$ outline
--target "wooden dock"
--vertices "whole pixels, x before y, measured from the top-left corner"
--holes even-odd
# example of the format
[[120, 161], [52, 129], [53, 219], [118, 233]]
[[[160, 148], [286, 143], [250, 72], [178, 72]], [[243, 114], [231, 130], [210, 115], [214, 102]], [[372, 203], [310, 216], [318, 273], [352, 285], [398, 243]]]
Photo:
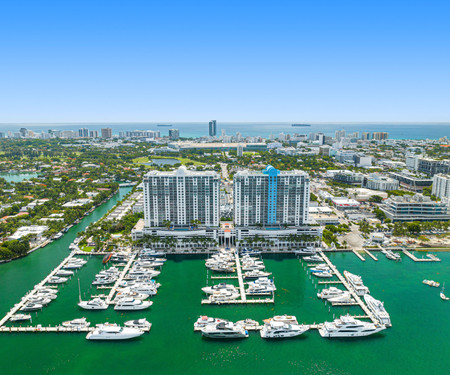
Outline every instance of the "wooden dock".
[[414, 261], [417, 262], [437, 262], [441, 260], [433, 255], [434, 258], [418, 258], [407, 250], [406, 249], [402, 249], [403, 254], [404, 254]]
[[361, 261], [365, 261], [365, 258], [357, 251], [353, 249], [351, 250]]
[[245, 303], [247, 300], [246, 294], [243, 280], [241, 267], [240, 260], [238, 252], [235, 252], [235, 257], [237, 274], [238, 278], [240, 293], [242, 302]]
[[365, 249], [364, 248], [364, 252], [375, 261], [378, 261], [378, 258], [373, 255], [369, 250]]
[[126, 274], [130, 268], [132, 264], [133, 264], [136, 257], [137, 253], [132, 253], [134, 254], [131, 254], [130, 258], [126, 265], [121, 272], [118, 279], [116, 281], [111, 289], [111, 290], [106, 299], [106, 303], [109, 304], [113, 304], [112, 300], [114, 296], [115, 292], [116, 293], [120, 283], [122, 282]]

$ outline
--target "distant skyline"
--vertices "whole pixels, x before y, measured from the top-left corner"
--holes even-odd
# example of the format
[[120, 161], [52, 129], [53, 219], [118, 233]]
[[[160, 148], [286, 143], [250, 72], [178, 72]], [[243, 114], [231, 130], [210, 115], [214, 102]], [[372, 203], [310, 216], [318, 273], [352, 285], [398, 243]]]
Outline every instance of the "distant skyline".
[[108, 1], [89, 2], [85, 0], [61, 2], [25, 1], [2, 3], [2, 21], [0, 25], [0, 123], [69, 124], [76, 123], [165, 122], [237, 122], [386, 123], [416, 123], [449, 122], [450, 82], [450, 25], [448, 21], [450, 3], [443, 1], [416, 2], [394, 1], [363, 2], [350, 0], [345, 2], [253, 1], [202, 2]]

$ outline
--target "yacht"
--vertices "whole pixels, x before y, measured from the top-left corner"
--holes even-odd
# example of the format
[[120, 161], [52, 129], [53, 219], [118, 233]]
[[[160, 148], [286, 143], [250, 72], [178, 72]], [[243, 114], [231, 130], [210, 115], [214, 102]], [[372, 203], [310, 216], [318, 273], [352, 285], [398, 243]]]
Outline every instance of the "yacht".
[[194, 324], [194, 330], [202, 329], [208, 325], [216, 324], [222, 322], [227, 322], [227, 320], [205, 316], [200, 316]]
[[321, 262], [323, 261], [322, 257], [316, 254], [314, 255], [302, 257], [304, 258], [302, 259], [308, 262]]
[[217, 266], [213, 266], [209, 267], [212, 271], [224, 273], [231, 273], [235, 272], [235, 268], [227, 266], [219, 265]]
[[392, 326], [391, 322], [390, 317], [385, 308], [383, 302], [380, 301], [367, 294], [365, 296], [364, 294], [364, 299], [368, 307], [379, 321], [380, 321], [380, 323], [390, 327], [391, 326]]
[[332, 270], [326, 265], [318, 265], [315, 267], [310, 268], [310, 271], [313, 272], [329, 272]]
[[16, 315], [12, 315], [9, 320], [12, 322], [20, 321], [24, 321], [32, 319], [30, 314], [14, 314]]
[[155, 250], [147, 249], [145, 249], [140, 252], [140, 256], [149, 257], [164, 257], [165, 255], [165, 253], [164, 252], [160, 252]]
[[272, 321], [264, 325], [260, 332], [261, 338], [286, 338], [298, 336], [309, 330], [309, 326], [307, 325], [291, 324], [282, 322]]
[[152, 278], [158, 276], [160, 273], [160, 271], [144, 269], [140, 268], [141, 269], [132, 269], [128, 274], [128, 278], [134, 279], [139, 278], [145, 277]]
[[205, 326], [201, 331], [203, 336], [210, 338], [219, 339], [227, 339], [248, 338], [248, 331], [244, 329], [241, 325], [236, 325], [231, 322], [221, 322]]
[[58, 292], [58, 289], [54, 288], [44, 287], [43, 287], [36, 289], [36, 292], [42, 294], [55, 294], [55, 296]]
[[63, 235], [63, 233], [59, 232], [57, 233], [53, 236], [54, 241], [55, 240], [56, 240], [62, 237]]
[[272, 293], [277, 289], [273, 286], [253, 284], [251, 284], [244, 292], [248, 295], [272, 295]]
[[370, 293], [369, 288], [363, 284], [362, 279], [360, 276], [352, 274], [347, 271], [343, 271], [344, 275], [347, 280], [354, 290], [358, 296], [362, 296]]
[[117, 281], [118, 277], [114, 276], [106, 276], [104, 277], [97, 277], [92, 283], [92, 285], [108, 285], [113, 283]]
[[332, 303], [332, 304], [337, 303], [354, 303], [355, 301], [352, 297], [350, 293], [347, 291], [346, 291], [341, 294], [341, 295], [334, 297], [328, 299], [328, 301]]
[[271, 318], [265, 319], [264, 322], [266, 324], [270, 323], [271, 321], [276, 322], [280, 322], [290, 324], [298, 324], [298, 322], [296, 316], [284, 315], [278, 315]]
[[116, 324], [110, 324], [106, 323], [104, 324], [100, 324], [92, 331], [87, 334], [86, 339], [91, 340], [121, 340], [135, 338], [141, 336], [145, 332], [137, 328], [126, 327], [122, 327]]
[[74, 269], [78, 269], [82, 268], [84, 264], [76, 262], [73, 262], [73, 263], [69, 261], [66, 265], [63, 266], [63, 269], [69, 270]]
[[119, 311], [120, 311], [143, 310], [148, 308], [154, 303], [151, 301], [144, 301], [132, 298], [123, 298], [116, 302], [114, 309], [114, 310]]
[[56, 276], [70, 276], [74, 275], [74, 272], [69, 270], [60, 269], [56, 274]]
[[237, 299], [240, 295], [239, 293], [226, 290], [224, 291], [216, 291], [207, 298], [212, 302], [215, 303], [222, 303]]
[[440, 285], [440, 283], [438, 282], [436, 282], [432, 280], [423, 280], [423, 283], [430, 286], [435, 287], [439, 287]]
[[443, 286], [443, 287], [440, 293], [440, 298], [445, 301], [449, 300], [450, 298], [448, 297], [444, 294], [445, 288], [445, 282]]
[[68, 278], [55, 276], [53, 276], [46, 282], [49, 284], [60, 284], [65, 282], [69, 279]]
[[329, 278], [333, 277], [333, 274], [329, 271], [314, 271], [316, 272], [312, 272], [312, 276], [313, 275], [320, 278]]
[[219, 290], [227, 290], [232, 291], [232, 292], [237, 290], [236, 286], [229, 284], [223, 283], [219, 283], [219, 284], [211, 286], [204, 287], [203, 286], [202, 291], [207, 294], [212, 294], [214, 291]]
[[153, 296], [157, 294], [157, 286], [151, 283], [139, 283], [128, 287], [131, 291], [143, 294], [150, 296]]
[[341, 295], [345, 292], [344, 291], [335, 287], [331, 287], [327, 289], [323, 289], [320, 293], [317, 293], [317, 297], [321, 299], [327, 299], [336, 297]]
[[151, 326], [151, 323], [146, 320], [145, 318], [140, 318], [142, 319], [139, 319], [127, 321], [124, 324], [125, 327], [136, 328], [143, 330], [150, 330]]
[[385, 329], [385, 325], [377, 325], [370, 322], [366, 322], [354, 319], [351, 315], [345, 315], [337, 319], [332, 322], [325, 322], [319, 330], [320, 335], [323, 337], [359, 337], [371, 335], [381, 331]]
[[147, 268], [161, 267], [165, 264], [163, 262], [153, 261], [139, 261], [134, 264], [136, 267]]
[[41, 298], [53, 300], [57, 298], [57, 294], [43, 293], [39, 293], [39, 292], [35, 294], [34, 294], [32, 298], [32, 299], [37, 298]]
[[244, 273], [243, 277], [245, 278], [243, 279], [256, 279], [262, 277], [267, 277], [271, 275], [273, 273], [257, 270], [253, 270], [255, 271], [249, 271]]
[[24, 311], [35, 311], [39, 310], [43, 308], [43, 305], [41, 304], [29, 302], [29, 303], [26, 304], [19, 310]]
[[295, 255], [302, 256], [309, 256], [316, 255], [317, 252], [315, 248], [313, 247], [306, 247], [306, 248], [294, 251]]
[[90, 326], [90, 322], [87, 322], [85, 317], [82, 318], [76, 319], [70, 321], [66, 321], [62, 323], [63, 328], [64, 327], [78, 329], [82, 329], [87, 328]]
[[261, 271], [265, 269], [265, 268], [264, 264], [246, 263], [241, 266], [242, 271], [253, 271], [257, 270]]
[[39, 304], [44, 306], [48, 304], [53, 300], [51, 299], [46, 297], [42, 297], [34, 295], [35, 296], [33, 296], [29, 298], [29, 302], [32, 303]]
[[402, 259], [401, 258], [399, 254], [397, 254], [390, 250], [386, 250], [382, 251], [384, 255], [385, 255], [387, 259], [393, 260], [397, 261]]
[[238, 321], [234, 324], [239, 325], [240, 325], [247, 329], [249, 328], [255, 330], [259, 329], [260, 327], [260, 326], [259, 322], [251, 319], [244, 319], [246, 320], [242, 320]]
[[123, 298], [132, 298], [136, 299], [143, 300], [147, 299], [149, 296], [148, 294], [139, 293], [131, 290], [128, 288], [126, 288], [117, 293], [115, 300], [117, 301]]
[[89, 310], [105, 310], [108, 308], [108, 304], [102, 299], [97, 297], [87, 301], [79, 301], [78, 306], [84, 309]]

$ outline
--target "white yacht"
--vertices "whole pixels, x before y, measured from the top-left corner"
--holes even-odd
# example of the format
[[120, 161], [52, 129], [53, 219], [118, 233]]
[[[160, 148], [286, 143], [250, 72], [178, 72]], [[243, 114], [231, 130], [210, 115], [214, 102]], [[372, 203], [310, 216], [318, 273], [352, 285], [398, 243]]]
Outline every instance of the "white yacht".
[[276, 289], [274, 286], [264, 285], [255, 284], [251, 284], [245, 291], [246, 295], [272, 295], [272, 294]]
[[347, 271], [343, 271], [344, 275], [358, 296], [362, 296], [370, 293], [369, 288], [363, 284], [362, 279], [360, 276], [352, 274]]
[[41, 304], [29, 302], [29, 303], [26, 304], [19, 310], [24, 311], [35, 311], [39, 310], [43, 308], [43, 305]]
[[145, 332], [137, 328], [126, 327], [122, 327], [116, 324], [107, 324], [100, 324], [92, 331], [87, 334], [86, 339], [91, 340], [120, 340], [129, 339], [141, 336]]
[[240, 295], [240, 294], [236, 292], [232, 292], [225, 290], [223, 291], [216, 291], [207, 298], [212, 302], [215, 303], [222, 303], [237, 299]]
[[312, 272], [312, 276], [313, 275], [320, 278], [329, 278], [333, 277], [333, 274], [329, 271], [314, 271], [316, 272]]
[[435, 287], [439, 287], [440, 285], [440, 283], [438, 282], [436, 282], [432, 280], [423, 280], [423, 283], [430, 286]]
[[207, 267], [213, 271], [217, 272], [226, 273], [231, 273], [235, 272], [235, 268], [229, 266], [223, 265], [218, 265], [209, 267]]
[[39, 292], [35, 294], [34, 293], [33, 298], [41, 298], [53, 300], [57, 298], [57, 294], [45, 293], [41, 293]]
[[202, 291], [207, 294], [212, 294], [217, 290], [228, 290], [234, 292], [238, 291], [237, 290], [236, 286], [229, 284], [224, 283], [220, 283], [215, 285], [204, 287], [203, 286]]
[[260, 326], [259, 322], [251, 319], [244, 319], [246, 320], [242, 320], [238, 321], [234, 324], [239, 325], [240, 325], [247, 329], [252, 329], [256, 330], [260, 328]]
[[52, 302], [52, 299], [45, 297], [33, 295], [33, 296], [29, 298], [29, 302], [32, 303], [39, 304], [44, 306], [50, 304], [48, 303]]
[[216, 324], [222, 322], [227, 322], [227, 320], [205, 316], [200, 316], [194, 324], [194, 330], [202, 329], [208, 325]]
[[282, 322], [272, 321], [264, 325], [260, 332], [261, 338], [286, 338], [298, 336], [309, 330], [309, 326], [307, 325], [291, 324]]
[[227, 339], [248, 338], [248, 331], [244, 329], [241, 325], [236, 325], [231, 322], [221, 322], [205, 326], [201, 331], [203, 336], [210, 338], [219, 339]]
[[387, 259], [393, 260], [397, 261], [402, 259], [401, 258], [399, 254], [392, 252], [394, 251], [388, 250], [382, 250], [383, 254], [385, 255]]
[[364, 299], [368, 307], [373, 313], [375, 316], [380, 322], [380, 323], [390, 327], [391, 326], [392, 326], [391, 322], [390, 317], [385, 308], [383, 302], [380, 301], [365, 293], [364, 298]]
[[128, 288], [132, 291], [150, 296], [153, 296], [157, 294], [157, 286], [151, 283], [138, 283], [134, 285], [132, 285]]
[[314, 273], [323, 272], [331, 272], [331, 269], [326, 265], [320, 266], [322, 265], [318, 265], [315, 267], [310, 268], [310, 271]]
[[284, 315], [278, 315], [271, 318], [265, 319], [264, 322], [266, 324], [270, 323], [272, 321], [276, 322], [280, 322], [290, 324], [298, 324], [298, 322], [296, 316]]
[[148, 298], [149, 296], [148, 294], [144, 294], [133, 291], [128, 288], [125, 288], [118, 292], [115, 298], [115, 301], [117, 301], [124, 298], [132, 298], [140, 300], [144, 300]]
[[9, 320], [12, 322], [20, 321], [24, 321], [32, 319], [30, 314], [14, 314], [16, 315], [12, 315]]
[[333, 304], [346, 303], [354, 303], [355, 301], [352, 297], [350, 293], [348, 291], [344, 291], [341, 295], [334, 297], [328, 299], [329, 302]]
[[47, 282], [49, 284], [60, 284], [65, 282], [69, 279], [65, 277], [52, 276]]
[[257, 270], [261, 271], [265, 269], [265, 266], [262, 264], [258, 264], [246, 263], [241, 266], [242, 271], [253, 271]]
[[244, 273], [243, 277], [245, 278], [243, 279], [256, 279], [262, 277], [267, 277], [271, 275], [273, 273], [257, 270], [253, 270], [255, 271], [249, 271]]
[[302, 256], [309, 256], [316, 255], [317, 252], [315, 248], [313, 247], [305, 247], [307, 248], [296, 250], [294, 251], [295, 255]]
[[316, 254], [314, 255], [302, 257], [304, 258], [302, 259], [308, 262], [322, 262], [323, 260], [321, 256]]
[[119, 311], [124, 311], [141, 310], [149, 308], [153, 303], [152, 301], [144, 301], [132, 298], [124, 298], [117, 301], [114, 307], [114, 310]]
[[446, 296], [444, 292], [445, 292], [445, 283], [444, 283], [443, 287], [440, 293], [440, 298], [445, 301], [449, 300], [450, 298]]
[[381, 331], [385, 329], [385, 325], [376, 325], [370, 322], [366, 322], [354, 319], [351, 315], [345, 315], [337, 319], [332, 322], [325, 322], [319, 330], [320, 335], [323, 337], [359, 337], [371, 335]]
[[327, 299], [336, 297], [341, 295], [344, 291], [335, 287], [329, 287], [328, 289], [324, 289], [319, 293], [317, 293], [317, 297], [321, 299]]
[[41, 287], [41, 288], [36, 289], [37, 293], [44, 294], [55, 294], [55, 296], [58, 292], [58, 289], [56, 288], [45, 287]]
[[92, 285], [108, 285], [116, 282], [118, 278], [117, 276], [106, 276], [102, 277], [97, 277], [92, 283]]
[[125, 327], [136, 328], [143, 330], [150, 330], [151, 326], [151, 323], [146, 320], [145, 318], [140, 318], [142, 319], [139, 319], [127, 321], [124, 324]]
[[60, 269], [56, 274], [56, 276], [70, 276], [74, 275], [74, 272], [69, 270]]
[[82, 329], [87, 328], [90, 326], [90, 322], [87, 322], [86, 318], [82, 317], [84, 318], [74, 319], [70, 321], [66, 321], [62, 323], [62, 326], [67, 328]]
[[105, 310], [108, 308], [108, 304], [102, 299], [97, 297], [92, 299], [88, 301], [79, 301], [78, 306], [84, 309], [89, 310]]

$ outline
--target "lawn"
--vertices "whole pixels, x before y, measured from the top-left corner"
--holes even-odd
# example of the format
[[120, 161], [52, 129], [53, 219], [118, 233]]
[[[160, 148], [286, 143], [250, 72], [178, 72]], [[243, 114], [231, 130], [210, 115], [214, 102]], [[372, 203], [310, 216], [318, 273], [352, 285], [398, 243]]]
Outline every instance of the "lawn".
[[[194, 164], [195, 165], [204, 165], [205, 163], [200, 162], [196, 161], [186, 158], [181, 157], [165, 156], [152, 156], [151, 159], [166, 159], [167, 158], [179, 160], [181, 164], [185, 164], [190, 162]], [[133, 163], [140, 163], [138, 164], [147, 163], [151, 160], [150, 159], [149, 157], [141, 157], [133, 159]]]

